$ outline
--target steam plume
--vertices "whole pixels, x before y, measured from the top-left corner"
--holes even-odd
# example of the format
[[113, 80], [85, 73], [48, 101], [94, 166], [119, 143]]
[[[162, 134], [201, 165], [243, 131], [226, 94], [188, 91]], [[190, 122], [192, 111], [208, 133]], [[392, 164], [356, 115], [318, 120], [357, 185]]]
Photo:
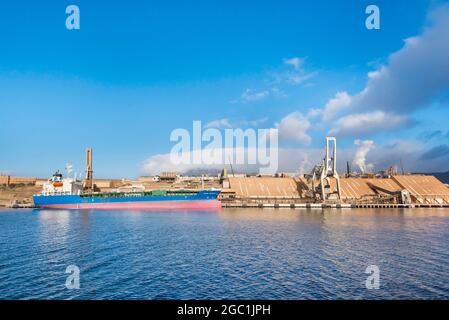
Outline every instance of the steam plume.
[[354, 141], [354, 144], [358, 146], [358, 148], [356, 152], [353, 160], [353, 164], [358, 166], [359, 167], [361, 172], [364, 173], [373, 165], [370, 164], [366, 165], [366, 157], [369, 151], [373, 148], [374, 148], [374, 142], [371, 140], [360, 140], [358, 139]]

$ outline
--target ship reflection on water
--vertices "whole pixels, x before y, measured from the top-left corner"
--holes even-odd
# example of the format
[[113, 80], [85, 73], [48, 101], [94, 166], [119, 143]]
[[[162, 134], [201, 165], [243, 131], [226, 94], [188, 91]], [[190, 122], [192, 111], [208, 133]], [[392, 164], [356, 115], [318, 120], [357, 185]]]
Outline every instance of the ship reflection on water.
[[[282, 209], [223, 209], [214, 212], [176, 211], [167, 212], [62, 210], [4, 211], [0, 214], [0, 298], [29, 299], [227, 299], [380, 299], [449, 298], [449, 283], [446, 278], [449, 271], [449, 213], [447, 209], [350, 209], [346, 210]], [[67, 290], [65, 286], [67, 265], [77, 265], [81, 272], [81, 290]], [[367, 265], [378, 265], [381, 275], [380, 290], [367, 290], [365, 286]]]

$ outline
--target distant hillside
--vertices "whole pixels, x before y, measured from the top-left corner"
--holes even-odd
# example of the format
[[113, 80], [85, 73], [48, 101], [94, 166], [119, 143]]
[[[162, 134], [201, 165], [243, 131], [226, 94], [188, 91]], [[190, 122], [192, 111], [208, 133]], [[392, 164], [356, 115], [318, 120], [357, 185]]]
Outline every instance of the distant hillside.
[[429, 173], [423, 173], [426, 175], [432, 175], [434, 176], [442, 182], [446, 184], [449, 184], [449, 171], [447, 172]]

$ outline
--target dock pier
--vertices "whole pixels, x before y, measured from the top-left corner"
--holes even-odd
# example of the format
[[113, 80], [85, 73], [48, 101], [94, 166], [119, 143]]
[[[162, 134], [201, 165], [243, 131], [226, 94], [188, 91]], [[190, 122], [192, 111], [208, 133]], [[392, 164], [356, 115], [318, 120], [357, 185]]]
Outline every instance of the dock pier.
[[340, 204], [312, 203], [260, 203], [230, 202], [222, 202], [222, 208], [269, 208], [284, 209], [282, 208], [291, 209], [325, 209], [329, 208], [336, 209], [367, 208], [398, 208], [402, 209], [407, 208], [449, 208], [449, 204], [344, 204], [346, 203]]

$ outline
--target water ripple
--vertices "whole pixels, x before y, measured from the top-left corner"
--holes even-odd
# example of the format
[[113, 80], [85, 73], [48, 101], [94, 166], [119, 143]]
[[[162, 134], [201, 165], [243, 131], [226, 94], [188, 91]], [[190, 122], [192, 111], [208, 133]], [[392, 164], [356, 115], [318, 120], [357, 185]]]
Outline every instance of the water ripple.
[[[449, 299], [449, 241], [449, 211], [445, 209], [403, 210], [386, 209], [340, 210], [283, 210], [235, 209], [215, 213], [193, 212], [168, 213], [22, 210], [0, 211], [0, 299]], [[66, 267], [73, 264], [81, 268], [80, 290], [65, 289]], [[380, 290], [365, 289], [366, 267], [373, 264], [380, 267]]]

